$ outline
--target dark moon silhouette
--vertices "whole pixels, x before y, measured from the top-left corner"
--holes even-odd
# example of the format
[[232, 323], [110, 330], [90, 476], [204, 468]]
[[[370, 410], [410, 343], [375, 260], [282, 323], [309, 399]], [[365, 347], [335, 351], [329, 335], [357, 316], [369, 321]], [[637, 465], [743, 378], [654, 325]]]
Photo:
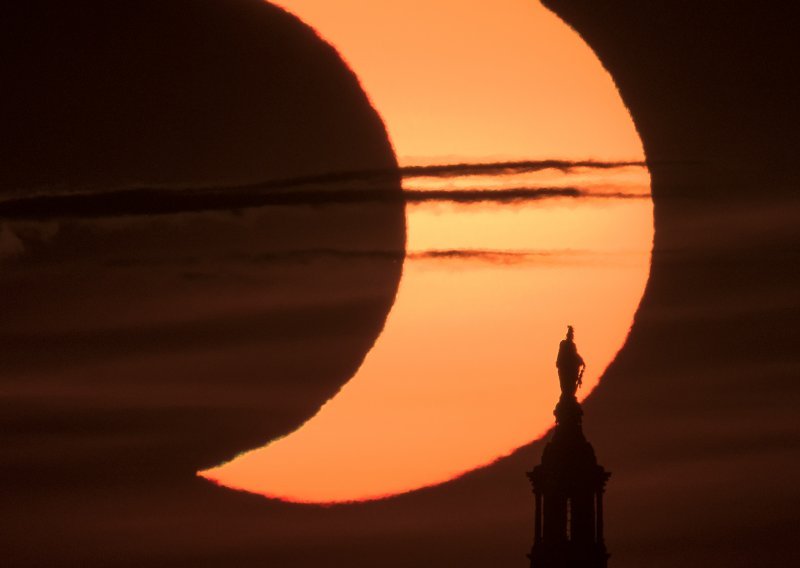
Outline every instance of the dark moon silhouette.
[[[26, 220], [1, 220], [0, 329], [3, 440], [22, 440], [19, 455], [4, 453], [5, 488], [18, 496], [40, 496], [44, 487], [55, 482], [74, 496], [101, 486], [117, 488], [105, 497], [110, 503], [167, 479], [194, 483], [194, 473], [285, 433], [302, 423], [355, 372], [381, 330], [400, 279], [406, 222], [401, 199], [312, 207], [256, 207], [240, 210], [164, 209], [145, 194], [129, 211], [112, 200], [130, 187], [154, 187], [179, 192], [189, 203], [194, 193], [209, 187], [224, 193], [226, 186], [365, 170], [392, 172], [398, 167], [382, 122], [338, 53], [295, 17], [260, 0], [36, 1], [4, 5], [1, 29], [3, 86], [1, 199], [37, 196], [48, 212], [44, 223], [31, 210]], [[111, 195], [108, 212], [54, 215], [47, 202], [86, 194]], [[387, 175], [382, 191], [400, 191], [399, 175]], [[370, 258], [363, 250], [397, 251], [392, 258]], [[81, 502], [91, 509], [95, 500], [86, 494]]]
[[0, 178], [2, 190], [29, 188], [76, 190], [87, 186], [137, 184], [236, 184], [395, 164], [382, 124], [350, 71], [342, 63], [337, 53], [294, 17], [270, 4], [254, 0], [140, 2], [131, 0], [67, 2], [36, 0], [5, 5], [2, 24], [4, 102], [2, 151], [4, 158]]

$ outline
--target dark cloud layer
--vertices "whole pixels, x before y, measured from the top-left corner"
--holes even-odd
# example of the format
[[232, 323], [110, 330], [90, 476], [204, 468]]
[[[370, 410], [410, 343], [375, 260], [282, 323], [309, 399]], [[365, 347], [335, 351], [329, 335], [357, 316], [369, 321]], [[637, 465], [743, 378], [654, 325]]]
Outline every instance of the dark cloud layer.
[[267, 190], [251, 189], [197, 190], [133, 189], [101, 193], [41, 196], [0, 201], [0, 219], [19, 220], [41, 220], [67, 218], [91, 218], [166, 214], [209, 211], [238, 211], [256, 207], [275, 206], [323, 206], [365, 203], [416, 203], [435, 202], [464, 204], [487, 203], [519, 203], [555, 198], [648, 199], [650, 194], [619, 192], [598, 192], [572, 187], [528, 187], [501, 189], [410, 190], [401, 191], [372, 187], [368, 189], [319, 189]]
[[566, 173], [581, 169], [608, 170], [627, 167], [646, 167], [646, 162], [632, 161], [559, 160], [550, 158], [549, 160], [528, 160], [493, 162], [438, 164], [419, 166], [404, 166], [393, 169], [356, 170], [270, 181], [242, 186], [238, 189], [261, 189], [294, 187], [311, 185], [315, 186], [322, 185], [327, 186], [358, 181], [374, 183], [396, 180], [398, 175], [405, 179], [428, 178], [452, 178], [470, 176], [499, 176], [537, 172], [552, 169], [559, 170]]
[[453, 202], [462, 204], [491, 202], [508, 203], [559, 197], [576, 198], [648, 198], [647, 194], [590, 191], [574, 187], [521, 187], [498, 190], [477, 187], [453, 190], [430, 190], [408, 189], [401, 194], [395, 191], [400, 178], [407, 180], [431, 177], [445, 179], [473, 176], [507, 176], [553, 169], [568, 173], [580, 169], [610, 170], [627, 167], [643, 167], [645, 163], [632, 161], [605, 162], [601, 161], [532, 160], [524, 161], [481, 163], [466, 163], [350, 171], [290, 178], [240, 185], [165, 186], [81, 189], [79, 185], [59, 187], [49, 191], [41, 187], [35, 190], [6, 192], [6, 199], [0, 199], [0, 219], [51, 219], [55, 218], [120, 216], [245, 209], [266, 206], [316, 206], [357, 203], [386, 202], [419, 203], [429, 201]]

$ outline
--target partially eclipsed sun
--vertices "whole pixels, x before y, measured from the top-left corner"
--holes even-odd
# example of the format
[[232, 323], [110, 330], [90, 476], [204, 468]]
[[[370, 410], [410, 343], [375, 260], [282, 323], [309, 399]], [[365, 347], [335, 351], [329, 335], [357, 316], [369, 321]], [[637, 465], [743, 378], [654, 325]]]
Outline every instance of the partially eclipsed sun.
[[[311, 419], [294, 433], [199, 474], [222, 485], [291, 501], [324, 503], [380, 498], [443, 482], [502, 457], [539, 436], [550, 427], [558, 389], [554, 363], [557, 345], [569, 323], [575, 326], [577, 344], [589, 367], [579, 397], [589, 394], [625, 340], [648, 278], [653, 229], [648, 170], [629, 166], [610, 170], [576, 168], [565, 172], [548, 170], [529, 175], [405, 180], [406, 188], [549, 186], [581, 187], [584, 197], [499, 205], [417, 204], [408, 208], [408, 254], [400, 289], [382, 335], [352, 380]], [[404, 3], [315, 0], [283, 0], [276, 2], [312, 26], [348, 60], [384, 121], [403, 165], [439, 161], [448, 156], [461, 162], [522, 158], [644, 160], [640, 141], [610, 77], [578, 36], [538, 4], [530, 0], [409, 2]]]

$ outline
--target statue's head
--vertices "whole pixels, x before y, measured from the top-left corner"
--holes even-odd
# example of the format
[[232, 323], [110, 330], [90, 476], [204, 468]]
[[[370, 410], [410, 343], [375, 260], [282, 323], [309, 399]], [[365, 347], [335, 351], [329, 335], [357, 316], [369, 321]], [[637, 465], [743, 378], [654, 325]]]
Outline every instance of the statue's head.
[[572, 325], [568, 326], [568, 330], [566, 336], [567, 339], [571, 341], [574, 337], [574, 329]]

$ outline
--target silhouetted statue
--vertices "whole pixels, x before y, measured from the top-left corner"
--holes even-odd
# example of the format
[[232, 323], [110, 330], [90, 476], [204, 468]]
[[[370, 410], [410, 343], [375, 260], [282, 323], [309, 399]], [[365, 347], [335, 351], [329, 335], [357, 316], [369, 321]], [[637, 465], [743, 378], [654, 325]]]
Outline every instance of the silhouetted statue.
[[565, 339], [560, 342], [556, 365], [557, 366], [562, 395], [570, 397], [574, 396], [577, 389], [581, 382], [582, 376], [585, 369], [585, 363], [581, 356], [578, 354], [576, 345], [574, 341], [574, 330], [572, 326], [568, 326], [568, 330]]
[[573, 330], [570, 326], [567, 337], [561, 344], [557, 363], [563, 392], [554, 412], [556, 425], [551, 438], [543, 450], [541, 463], [528, 473], [535, 495], [534, 543], [529, 556], [531, 568], [607, 568], [609, 555], [604, 544], [603, 502], [606, 483], [610, 475], [597, 461], [593, 447], [585, 437], [582, 428], [583, 410], [574, 395], [584, 363], [578, 354], [573, 339]]

